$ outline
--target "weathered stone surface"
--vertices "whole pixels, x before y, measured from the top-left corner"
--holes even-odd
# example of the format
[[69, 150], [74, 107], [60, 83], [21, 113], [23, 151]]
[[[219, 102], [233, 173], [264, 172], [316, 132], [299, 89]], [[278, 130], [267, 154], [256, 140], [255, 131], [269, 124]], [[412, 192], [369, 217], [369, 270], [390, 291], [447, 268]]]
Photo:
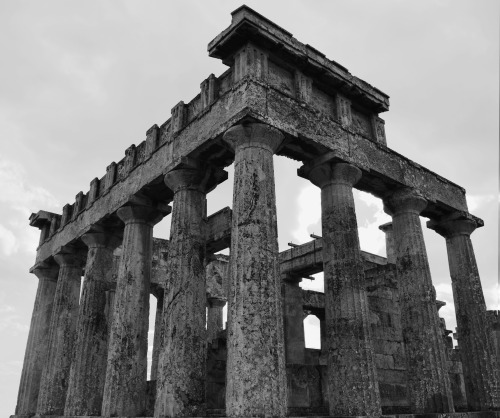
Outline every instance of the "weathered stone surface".
[[477, 227], [474, 220], [456, 218], [437, 222], [430, 222], [429, 226], [437, 232], [446, 238], [446, 242], [455, 306], [457, 322], [457, 330], [460, 336], [460, 353], [461, 357], [468, 403], [471, 409], [476, 411], [494, 409], [500, 409], [500, 379], [497, 358], [488, 321], [487, 311], [470, 235]]
[[323, 252], [325, 287], [325, 304], [328, 362], [329, 411], [331, 415], [381, 415], [381, 407], [377, 375], [369, 321], [368, 304], [364, 280], [364, 271], [360, 248], [352, 187], [360, 179], [361, 171], [352, 165], [328, 163], [306, 166], [301, 172], [321, 189]]
[[198, 162], [194, 162], [170, 171], [165, 177], [165, 183], [174, 193], [170, 240], [165, 287], [163, 318], [163, 333], [160, 353], [155, 410], [155, 417], [202, 416], [206, 413], [205, 391], [204, 387], [206, 376], [206, 339], [205, 320], [206, 298], [205, 262], [204, 215], [208, 178], [213, 175], [208, 168], [200, 166]]
[[396, 253], [397, 278], [400, 293], [401, 320], [406, 348], [409, 399], [411, 411], [417, 413], [442, 412], [454, 412], [443, 341], [441, 334], [434, 292], [419, 215], [427, 205], [427, 201], [416, 191], [409, 189], [401, 189], [391, 194], [384, 202], [386, 211], [393, 216], [393, 230]]
[[392, 223], [390, 222], [379, 226], [379, 229], [385, 233], [386, 250], [387, 260], [388, 263], [395, 263], [395, 251], [393, 233]]
[[236, 125], [225, 133], [224, 139], [235, 151], [235, 167], [233, 197], [233, 224], [231, 249], [228, 324], [228, 352], [227, 367], [226, 412], [229, 417], [258, 416], [286, 416], [287, 401], [282, 309], [281, 302], [281, 287], [279, 274], [273, 155], [283, 138], [280, 132], [261, 124]]
[[107, 363], [106, 377], [103, 395], [102, 416], [140, 416], [145, 412], [146, 404], [147, 356], [147, 347], [151, 264], [152, 236], [153, 225], [161, 219], [165, 213], [145, 203], [141, 205], [126, 206], [118, 209], [118, 215], [125, 224], [120, 264], [118, 274]]
[[284, 331], [285, 343], [286, 363], [297, 364], [303, 364], [305, 360], [305, 341], [303, 319], [304, 321], [303, 292], [299, 285], [300, 279], [292, 277], [285, 277], [282, 284], [283, 288], [284, 320]]
[[16, 415], [32, 415], [36, 412], [42, 371], [48, 355], [49, 343], [49, 328], [57, 280], [59, 269], [57, 265], [52, 264], [50, 265], [43, 265], [33, 269], [31, 272], [35, 274], [39, 280], [31, 321], [18, 395], [16, 410]]
[[88, 233], [82, 236], [82, 240], [88, 247], [88, 251], [78, 318], [75, 351], [71, 366], [68, 389], [64, 414], [70, 416], [92, 416], [101, 414], [102, 396], [105, 380], [108, 349], [108, 337], [110, 329], [109, 313], [114, 307], [107, 304], [111, 301], [107, 296], [106, 292], [112, 289], [113, 285], [112, 269], [114, 249], [121, 243], [120, 239], [108, 231], [102, 230], [98, 232]]
[[82, 254], [74, 248], [65, 247], [53, 257], [59, 265], [59, 272], [51, 317], [49, 335], [49, 348], [41, 379], [37, 410], [37, 414], [44, 415], [63, 415], [71, 363], [74, 347], [79, 305], [79, 299], [83, 264]]

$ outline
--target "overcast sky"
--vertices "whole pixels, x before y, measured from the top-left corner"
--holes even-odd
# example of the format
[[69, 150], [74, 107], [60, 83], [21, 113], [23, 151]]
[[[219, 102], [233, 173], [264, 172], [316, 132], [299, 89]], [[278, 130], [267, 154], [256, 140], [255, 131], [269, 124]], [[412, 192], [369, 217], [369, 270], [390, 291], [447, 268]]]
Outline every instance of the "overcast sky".
[[[13, 415], [27, 336], [38, 279], [27, 272], [34, 262], [39, 231], [28, 226], [28, 216], [41, 209], [60, 213], [63, 205], [72, 202], [79, 191], [87, 192], [92, 179], [103, 175], [107, 165], [122, 158], [127, 147], [145, 140], [145, 130], [170, 118], [170, 109], [181, 100], [187, 103], [199, 92], [200, 83], [212, 72], [218, 77], [226, 68], [217, 60], [208, 57], [206, 47], [209, 41], [230, 24], [230, 13], [243, 3], [227, 0], [199, 1], [9, 1], [0, 2], [0, 266], [0, 331], [4, 341], [1, 346], [0, 383], [0, 415]], [[298, 40], [311, 45], [391, 97], [391, 111], [381, 115], [386, 121], [387, 146], [467, 189], [470, 213], [485, 219], [485, 226], [472, 235], [488, 309], [498, 309], [498, 276], [499, 8], [497, 0], [437, 0], [399, 1], [395, 0], [275, 1], [249, 0], [245, 3], [295, 35]], [[280, 249], [287, 249], [287, 242], [302, 243], [313, 232], [320, 234], [319, 190], [294, 174], [299, 163], [275, 157]], [[439, 312], [446, 318], [449, 330], [455, 327], [449, 273], [444, 239], [423, 226], [437, 297], [449, 304]], [[384, 236], [376, 227], [390, 219], [382, 213], [380, 201], [367, 194], [356, 194], [362, 249], [385, 256]], [[231, 204], [232, 177], [209, 196], [209, 213]], [[155, 229], [155, 236], [168, 237], [168, 218]], [[306, 285], [321, 289], [321, 279]], [[309, 320], [308, 330], [319, 333]]]

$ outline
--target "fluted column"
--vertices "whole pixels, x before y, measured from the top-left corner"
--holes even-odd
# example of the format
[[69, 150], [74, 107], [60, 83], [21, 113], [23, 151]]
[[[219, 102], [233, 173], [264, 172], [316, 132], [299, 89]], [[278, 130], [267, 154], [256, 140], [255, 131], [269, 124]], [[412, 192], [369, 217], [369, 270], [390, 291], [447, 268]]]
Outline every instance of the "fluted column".
[[147, 364], [149, 306], [153, 225], [163, 217], [164, 213], [146, 203], [121, 207], [116, 213], [125, 224], [122, 251], [119, 265], [115, 296], [112, 325], [109, 345], [106, 376], [103, 395], [102, 416], [141, 416], [145, 413], [146, 403]]
[[278, 130], [267, 125], [256, 123], [231, 127], [224, 135], [224, 140], [235, 150], [231, 251], [228, 305], [228, 346], [226, 392], [226, 416], [231, 417], [254, 416], [267, 416], [284, 417], [287, 411], [286, 379], [281, 291], [279, 271], [273, 154], [284, 138]]
[[206, 414], [205, 384], [206, 376], [206, 299], [204, 223], [206, 192], [206, 184], [209, 179], [210, 173], [199, 166], [192, 160], [190, 165], [170, 171], [165, 177], [165, 183], [174, 193], [168, 261], [167, 259], [163, 319], [162, 327], [164, 332], [159, 361], [155, 410], [155, 417], [202, 416]]
[[302, 290], [299, 285], [301, 277], [286, 277], [283, 279], [284, 315], [284, 331], [286, 358], [286, 363], [297, 364], [303, 364], [305, 361], [305, 352], [304, 319], [304, 313], [302, 295]]
[[451, 219], [438, 222], [429, 221], [428, 225], [446, 239], [450, 272], [456, 312], [457, 330], [460, 336], [460, 357], [462, 364], [468, 404], [471, 411], [478, 411], [500, 408], [500, 387], [498, 363], [489, 327], [486, 306], [470, 235], [476, 228], [476, 224], [473, 220], [465, 219]]
[[33, 415], [36, 411], [42, 371], [44, 365], [48, 354], [48, 338], [50, 322], [59, 268], [57, 265], [43, 265], [35, 267], [32, 271], [38, 278], [39, 280], [31, 321], [21, 377], [16, 409], [16, 415]]
[[159, 359], [161, 343], [162, 333], [162, 322], [163, 306], [164, 296], [163, 289], [158, 289], [153, 293], [157, 300], [155, 320], [154, 335], [151, 367], [150, 380], [157, 380]]
[[88, 247], [88, 252], [77, 326], [77, 339], [74, 358], [71, 367], [65, 410], [65, 415], [72, 416], [101, 416], [102, 398], [106, 372], [108, 346], [109, 322], [106, 313], [108, 303], [106, 292], [111, 289], [113, 280], [112, 276], [113, 250], [120, 244], [120, 240], [110, 232], [104, 231], [88, 233], [82, 236], [82, 240]]
[[330, 415], [365, 415], [374, 416], [381, 415], [381, 405], [369, 319], [369, 312], [364, 277], [364, 270], [359, 241], [352, 186], [357, 183], [361, 176], [361, 171], [351, 164], [326, 162], [307, 169], [307, 165], [302, 172], [316, 185], [321, 188], [323, 253], [325, 291], [325, 309], [329, 402]]
[[416, 191], [409, 189], [400, 189], [384, 199], [385, 209], [393, 218], [393, 236], [396, 253], [396, 270], [400, 296], [401, 320], [406, 351], [409, 401], [411, 413], [453, 412], [454, 408], [447, 368], [447, 363], [444, 344], [440, 329], [440, 322], [436, 306], [435, 292], [432, 282], [419, 214], [427, 207], [427, 201]]
[[78, 315], [83, 260], [81, 251], [68, 247], [63, 247], [61, 251], [53, 257], [59, 265], [59, 272], [50, 323], [48, 354], [42, 375], [37, 410], [38, 415], [63, 415], [68, 385], [71, 362], [75, 343], [76, 327]]
[[218, 298], [208, 298], [207, 309], [207, 341], [210, 342], [217, 338], [219, 332], [223, 330], [223, 308], [226, 304], [226, 300]]

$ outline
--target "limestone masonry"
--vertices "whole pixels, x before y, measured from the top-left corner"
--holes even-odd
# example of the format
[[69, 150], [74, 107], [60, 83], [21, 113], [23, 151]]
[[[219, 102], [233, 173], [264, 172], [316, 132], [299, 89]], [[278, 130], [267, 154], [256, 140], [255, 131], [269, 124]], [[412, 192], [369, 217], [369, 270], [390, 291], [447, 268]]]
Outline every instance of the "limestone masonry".
[[[484, 223], [468, 212], [464, 189], [388, 148], [381, 114], [389, 109], [388, 95], [350, 74], [348, 70], [244, 5], [233, 12], [231, 25], [208, 44], [209, 56], [220, 59], [230, 68], [218, 77], [211, 75], [201, 83], [201, 92], [190, 103], [178, 102], [168, 120], [147, 130], [145, 142], [128, 147], [122, 160], [109, 164], [103, 177], [92, 179], [88, 193], [79, 192], [74, 203], [63, 206], [61, 215], [42, 210], [30, 216], [30, 224], [41, 231], [35, 264], [30, 270], [39, 280], [14, 417], [49, 416], [164, 417], [213, 416], [241, 417], [328, 416], [371, 416], [410, 414], [500, 417], [500, 321], [498, 311], [487, 311], [469, 234]], [[298, 174], [321, 189], [322, 236], [280, 253], [278, 249], [273, 159], [275, 154], [303, 162]], [[437, 311], [444, 304], [436, 300], [419, 216], [429, 218], [427, 226], [445, 238], [457, 319], [457, 348]], [[386, 234], [387, 258], [360, 251], [353, 188], [371, 193], [382, 200], [392, 222], [379, 227]], [[224, 168], [234, 163], [233, 205], [214, 214], [206, 213], [206, 196], [228, 177]], [[309, 313], [318, 317], [321, 325], [321, 350], [305, 349], [303, 321]], [[150, 294], [157, 299], [150, 381], [147, 362]], [[301, 279], [324, 271], [325, 293], [302, 290]], [[154, 226], [165, 216], [172, 216], [170, 241], [153, 238]], [[227, 330], [223, 325], [222, 308], [228, 304]], [[217, 254], [228, 247], [230, 256]]]

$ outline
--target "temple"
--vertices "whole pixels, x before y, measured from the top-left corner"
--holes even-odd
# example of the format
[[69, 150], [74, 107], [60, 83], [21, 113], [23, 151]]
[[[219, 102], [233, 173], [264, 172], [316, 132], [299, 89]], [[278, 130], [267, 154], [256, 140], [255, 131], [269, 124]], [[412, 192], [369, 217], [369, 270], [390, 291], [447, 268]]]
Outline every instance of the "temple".
[[[145, 141], [129, 147], [120, 161], [109, 164], [103, 177], [91, 180], [89, 191], [80, 193], [57, 214], [42, 210], [30, 216], [30, 225], [41, 230], [33, 274], [39, 279], [14, 417], [49, 416], [158, 417], [200, 417], [371, 416], [410, 414], [500, 417], [499, 312], [487, 311], [470, 236], [484, 222], [468, 212], [464, 189], [388, 148], [381, 113], [389, 110], [389, 97], [247, 6], [234, 10], [230, 26], [208, 44], [208, 56], [219, 59], [229, 68], [218, 78], [212, 74], [200, 84], [200, 93], [188, 103], [178, 102], [167, 121], [147, 129]], [[321, 189], [322, 233], [306, 243], [278, 252], [273, 156], [284, 156], [303, 163], [297, 174]], [[420, 217], [428, 218], [427, 226], [443, 237], [447, 250], [457, 320], [456, 347], [438, 312], [443, 303], [435, 299]], [[392, 222], [379, 226], [386, 236], [387, 258], [360, 251], [353, 188], [381, 198]], [[233, 205], [215, 213], [206, 213], [208, 194], [228, 178], [224, 169], [234, 163]], [[305, 348], [303, 320], [309, 313], [318, 317], [321, 325], [321, 350]], [[301, 289], [300, 281], [318, 272], [324, 272], [324, 293]], [[154, 225], [171, 215], [170, 240], [153, 239]], [[157, 298], [155, 324], [148, 324], [150, 294]], [[148, 331], [154, 328], [152, 363], [148, 372]], [[227, 327], [223, 323], [223, 307], [227, 305]]]

